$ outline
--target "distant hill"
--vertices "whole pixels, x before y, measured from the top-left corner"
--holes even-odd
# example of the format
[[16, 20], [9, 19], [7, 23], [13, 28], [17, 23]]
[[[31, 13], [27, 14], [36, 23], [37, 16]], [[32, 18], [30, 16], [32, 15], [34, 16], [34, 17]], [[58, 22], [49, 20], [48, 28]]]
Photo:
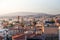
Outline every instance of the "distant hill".
[[37, 14], [39, 13], [27, 12], [17, 12], [13, 13], [8, 13], [2, 16], [23, 16], [32, 15]]
[[25, 16], [28, 17], [34, 17], [38, 18], [44, 16], [49, 16], [49, 17], [54, 15], [43, 13], [36, 13], [38, 14], [30, 15]]
[[55, 16], [60, 16], [60, 14], [56, 14]]
[[50, 15], [52, 14], [41, 13], [29, 12], [16, 12], [14, 13], [8, 13], [4, 15], [1, 16], [22, 16], [33, 15], [37, 15], [37, 14], [41, 16], [42, 14], [43, 16], [47, 15], [45, 16]]
[[[51, 17], [56, 16], [58, 15], [55, 15], [44, 13], [40, 13], [28, 12], [17, 12], [13, 13], [9, 13], [1, 16], [6, 16], [4, 17], [11, 16], [9, 17], [15, 16], [19, 16], [30, 17], [37, 17], [38, 18], [42, 16], [46, 16]], [[59, 15], [60, 15], [59, 13], [58, 16]]]

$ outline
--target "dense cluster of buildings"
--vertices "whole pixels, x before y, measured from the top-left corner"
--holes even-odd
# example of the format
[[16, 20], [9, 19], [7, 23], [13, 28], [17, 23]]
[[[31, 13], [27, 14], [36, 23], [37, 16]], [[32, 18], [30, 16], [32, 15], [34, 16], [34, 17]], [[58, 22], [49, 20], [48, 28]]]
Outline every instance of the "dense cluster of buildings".
[[4, 18], [6, 17], [0, 19], [0, 24], [2, 24], [4, 26], [8, 25], [9, 26], [8, 24], [13, 24], [13, 25], [19, 22], [20, 24], [23, 23], [25, 25], [23, 26], [31, 25], [29, 24], [33, 25], [33, 22], [45, 24], [49, 24], [50, 26], [51, 23], [55, 25], [56, 27], [55, 23], [56, 25], [56, 20], [60, 18], [60, 16], [52, 17], [42, 17], [38, 18], [30, 17], [28, 18], [20, 16], [16, 16], [18, 17], [14, 17], [10, 18], [8, 17]]
[[[56, 17], [46, 17], [45, 15], [44, 17], [36, 18], [35, 17], [28, 17], [27, 19], [26, 17], [18, 16], [17, 17], [11, 17], [11, 18], [10, 17], [7, 17], [7, 18], [2, 18], [0, 19], [0, 29], [8, 28], [7, 29], [13, 30], [13, 31], [18, 33], [17, 31], [19, 31], [19, 32], [24, 32], [24, 31], [31, 31], [37, 34], [43, 34], [45, 30], [44, 29], [45, 27], [57, 27], [58, 28], [58, 26], [57, 25], [58, 25], [57, 20], [58, 20], [58, 22], [60, 22], [60, 19], [59, 20], [60, 16], [56, 16]], [[56, 25], [57, 24], [57, 25]]]

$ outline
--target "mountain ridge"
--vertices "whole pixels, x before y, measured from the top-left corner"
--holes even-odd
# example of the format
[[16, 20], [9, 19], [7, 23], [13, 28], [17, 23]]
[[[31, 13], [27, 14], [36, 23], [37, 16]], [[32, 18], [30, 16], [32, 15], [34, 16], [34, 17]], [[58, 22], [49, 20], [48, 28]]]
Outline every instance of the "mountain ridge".
[[[2, 14], [2, 18], [4, 16], [9, 17], [10, 15], [10, 17], [14, 16], [18, 16], [29, 17], [37, 17], [38, 18], [42, 16], [50, 16], [48, 17], [52, 16], [51, 17], [60, 15], [60, 14], [53, 15], [53, 14], [41, 13], [29, 12], [14, 12], [16, 13], [11, 13], [3, 15]], [[0, 17], [1, 17], [1, 16], [0, 15]]]
[[36, 14], [43, 15], [54, 15], [52, 14], [43, 13], [31, 12], [16, 12], [12, 13], [8, 13], [3, 15], [0, 15], [1, 16], [22, 16], [33, 15], [38, 15]]

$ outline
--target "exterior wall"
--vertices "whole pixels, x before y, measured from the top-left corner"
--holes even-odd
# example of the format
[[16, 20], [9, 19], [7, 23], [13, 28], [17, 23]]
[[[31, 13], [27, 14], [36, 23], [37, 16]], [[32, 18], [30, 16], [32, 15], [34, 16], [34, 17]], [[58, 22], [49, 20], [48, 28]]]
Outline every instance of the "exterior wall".
[[44, 29], [44, 33], [47, 34], [58, 34], [58, 28], [54, 27], [47, 27], [45, 28]]
[[0, 40], [2, 40], [3, 39], [0, 35]]

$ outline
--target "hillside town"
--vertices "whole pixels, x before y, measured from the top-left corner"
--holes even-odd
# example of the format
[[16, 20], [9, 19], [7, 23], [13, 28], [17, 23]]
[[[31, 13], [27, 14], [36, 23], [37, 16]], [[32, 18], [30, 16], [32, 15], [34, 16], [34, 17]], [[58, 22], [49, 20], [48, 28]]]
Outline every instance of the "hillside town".
[[38, 18], [34, 17], [26, 17], [20, 16], [17, 16], [13, 17], [6, 17], [0, 18], [0, 40], [30, 40], [34, 39], [39, 40], [58, 40], [58, 38], [59, 32], [58, 34], [59, 29], [58, 29], [60, 25], [60, 16], [56, 16], [52, 17], [43, 16]]
[[60, 40], [60, 0], [0, 0], [0, 40]]

